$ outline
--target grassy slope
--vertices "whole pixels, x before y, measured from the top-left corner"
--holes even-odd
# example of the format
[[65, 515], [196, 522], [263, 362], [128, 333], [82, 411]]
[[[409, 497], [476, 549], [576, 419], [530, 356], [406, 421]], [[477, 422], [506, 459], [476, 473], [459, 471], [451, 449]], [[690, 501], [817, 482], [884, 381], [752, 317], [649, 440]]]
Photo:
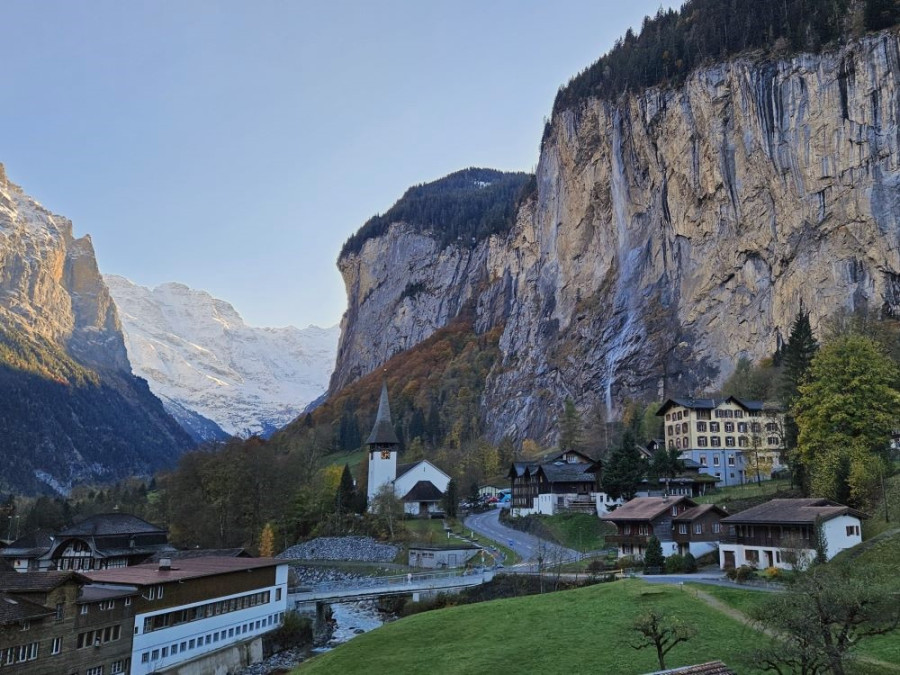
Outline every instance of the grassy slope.
[[560, 544], [577, 551], [592, 551], [604, 548], [606, 534], [615, 534], [615, 527], [591, 514], [573, 513], [566, 513], [553, 516], [541, 517], [541, 521]]
[[666, 665], [670, 667], [718, 659], [724, 660], [743, 674], [757, 672], [742, 653], [751, 645], [754, 632], [673, 586], [651, 586], [637, 579], [558, 593], [504, 600], [432, 611], [385, 625], [305, 664], [297, 673], [417, 673], [435, 671], [445, 673], [516, 672], [517, 666], [530, 672], [559, 673], [595, 672], [610, 675], [631, 675], [657, 670], [655, 655], [646, 649], [638, 651], [629, 648], [630, 624], [639, 612], [654, 606], [680, 616], [699, 629], [699, 636], [670, 652]]

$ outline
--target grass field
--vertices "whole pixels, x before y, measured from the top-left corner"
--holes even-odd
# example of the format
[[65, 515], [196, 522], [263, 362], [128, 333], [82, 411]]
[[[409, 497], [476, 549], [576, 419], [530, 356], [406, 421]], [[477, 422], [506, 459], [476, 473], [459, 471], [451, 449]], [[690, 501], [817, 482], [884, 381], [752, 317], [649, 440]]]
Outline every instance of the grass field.
[[580, 552], [593, 551], [604, 548], [606, 535], [615, 533], [615, 526], [599, 519], [596, 515], [583, 513], [562, 513], [557, 515], [539, 517], [541, 521], [555, 541], [566, 547]]
[[450, 608], [417, 615], [389, 624], [355, 639], [331, 652], [319, 656], [295, 671], [301, 675], [321, 673], [418, 673], [435, 671], [445, 673], [507, 672], [576, 673], [602, 673], [606, 675], [634, 675], [658, 670], [655, 654], [646, 649], [638, 651], [628, 646], [634, 617], [651, 607], [665, 610], [699, 628], [699, 634], [688, 643], [673, 648], [666, 661], [667, 668], [721, 658], [743, 675], [758, 673], [744, 652], [753, 648], [756, 632], [728, 617], [676, 586], [652, 586], [636, 579], [568, 591]]
[[726, 487], [715, 489], [708, 494], [694, 499], [697, 503], [711, 503], [722, 504], [731, 501], [760, 498], [774, 499], [780, 492], [789, 492], [791, 488], [790, 481], [786, 479], [763, 481], [759, 483], [752, 482], [737, 486]]

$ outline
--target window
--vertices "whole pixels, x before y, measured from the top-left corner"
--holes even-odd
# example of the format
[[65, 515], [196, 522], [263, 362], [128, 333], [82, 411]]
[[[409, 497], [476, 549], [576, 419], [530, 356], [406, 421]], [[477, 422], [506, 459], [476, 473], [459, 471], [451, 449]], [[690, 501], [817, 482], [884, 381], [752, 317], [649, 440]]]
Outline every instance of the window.
[[115, 600], [109, 600], [107, 601], [101, 601], [99, 604], [99, 610], [109, 610], [114, 608], [115, 604]]
[[778, 437], [776, 436], [769, 436], [771, 437], [767, 437], [767, 444], [771, 446], [778, 446], [780, 442]]
[[710, 422], [709, 426], [710, 428], [710, 432], [716, 433], [720, 432], [720, 423], [716, 422]]
[[681, 534], [687, 534], [687, 524], [685, 523], [679, 523], [678, 528], [678, 533]]
[[[704, 467], [708, 466], [707, 460], [707, 456], [704, 454], [699, 456], [699, 462], [702, 467]], [[705, 444], [705, 440], [707, 439], [703, 439], [704, 441], [704, 446]]]
[[697, 534], [702, 534], [703, 532], [703, 527], [702, 523], [698, 522], [694, 524], [694, 533]]
[[733, 467], [735, 466], [735, 456], [733, 455], [729, 455], [727, 459], [728, 461], [728, 466]]
[[[645, 524], [641, 524], [640, 526], [639, 524], [639, 530], [638, 534], [641, 535], [648, 535], [649, 533], [649, 526]], [[257, 628], [259, 627], [257, 624]]]
[[97, 666], [95, 667], [85, 669], [85, 675], [103, 675], [103, 666]]
[[681, 411], [677, 412], [677, 417], [676, 419], [680, 421], [682, 419], [683, 415]]
[[713, 458], [713, 466], [717, 467], [720, 466], [720, 458], [718, 455], [714, 455]]
[[64, 617], [64, 603], [57, 603], [55, 609], [55, 617], [56, 621], [61, 621]]
[[193, 649], [195, 648], [195, 639], [190, 639], [189, 641], [188, 648], [192, 650]]
[[667, 430], [667, 431], [670, 436], [674, 435], [674, 428], [672, 425], [668, 425]]
[[686, 450], [689, 446], [689, 439], [686, 435], [682, 440], [682, 447]]
[[751, 429], [752, 433], [760, 433], [761, 431], [761, 424], [758, 422], [755, 422], [751, 423]]
[[714, 447], [720, 447], [721, 445], [721, 437], [717, 436], [711, 436], [710, 439], [710, 445]]
[[735, 438], [732, 436], [726, 436], [725, 439], [725, 443], [726, 447], [735, 447], [736, 443]]
[[707, 447], [708, 445], [708, 439], [705, 437], [698, 437], [697, 440], [697, 446], [700, 447]]
[[678, 514], [678, 509], [677, 504], [676, 506], [672, 506], [672, 510], [671, 511], [673, 516], [677, 516]]
[[62, 638], [58, 637], [53, 638], [51, 646], [51, 655], [59, 654], [61, 650]]
[[747, 447], [748, 445], [748, 438], [745, 436], [740, 436], [738, 440], [739, 447]]
[[719, 534], [720, 532], [721, 526], [719, 522], [718, 521], [713, 523], [712, 530], [714, 534]]
[[857, 526], [849, 525], [851, 526], [846, 526], [846, 535], [849, 536], [854, 536], [859, 534], [859, 527]]
[[86, 604], [82, 604], [80, 608], [80, 614], [85, 616], [88, 612], [88, 605]]
[[624, 524], [622, 527], [622, 531], [623, 535], [630, 535], [631, 533], [631, 525], [629, 524]]
[[748, 426], [746, 422], [741, 422], [737, 424], [737, 429], [738, 433], [747, 433], [748, 431]]
[[141, 658], [141, 662], [144, 663], [148, 663], [150, 659], [150, 653], [148, 652], [143, 652]]
[[124, 600], [124, 604], [126, 607], [131, 605], [132, 603], [132, 598], [130, 597], [126, 597]]
[[707, 430], [707, 423], [702, 421], [700, 421], [696, 423], [696, 427], [698, 432], [706, 432]]
[[162, 647], [161, 652], [161, 656], [162, 658], [166, 658], [168, 655], [168, 647]]
[[725, 422], [724, 425], [724, 431], [727, 433], [733, 433], [735, 428], [734, 423], [732, 422]]
[[742, 418], [743, 416], [743, 411], [741, 410], [735, 410], [734, 413], [734, 417], [737, 418]]
[[681, 449], [682, 445], [681, 444], [681, 439], [680, 437], [675, 440], [675, 442], [676, 448]]
[[770, 422], [766, 423], [765, 428], [767, 432], [774, 432], [778, 431], [778, 424], [773, 422]]
[[281, 600], [282, 594], [282, 587], [281, 589], [280, 587], [276, 589], [276, 595], [275, 600], [276, 602]]
[[124, 662], [121, 660], [117, 660], [112, 663], [110, 667], [110, 675], [118, 675], [124, 673]]

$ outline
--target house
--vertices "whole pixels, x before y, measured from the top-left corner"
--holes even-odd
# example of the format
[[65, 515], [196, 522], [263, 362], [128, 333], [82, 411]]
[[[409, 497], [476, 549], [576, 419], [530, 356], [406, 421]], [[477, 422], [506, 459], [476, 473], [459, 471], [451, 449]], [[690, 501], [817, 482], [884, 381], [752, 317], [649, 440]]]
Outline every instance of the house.
[[411, 545], [409, 549], [409, 567], [432, 569], [449, 569], [462, 567], [482, 549], [476, 546], [468, 545], [449, 545], [445, 546], [429, 545]]
[[688, 497], [682, 496], [667, 497], [638, 497], [627, 502], [612, 512], [602, 515], [601, 519], [613, 523], [617, 529], [617, 533], [606, 537], [607, 542], [617, 544], [619, 556], [631, 556], [643, 558], [650, 537], [655, 536], [660, 541], [664, 556], [689, 552], [697, 556], [715, 549], [720, 527], [719, 523], [725, 513], [721, 508], [711, 505], [700, 506]]
[[73, 572], [26, 572], [0, 572], [0, 671], [8, 670], [23, 675], [46, 675], [50, 673], [100, 673], [114, 675], [130, 672], [131, 636], [133, 628], [133, 605], [128, 601], [134, 594], [134, 589], [114, 589], [91, 585], [85, 577]]
[[120, 513], [111, 513], [91, 516], [80, 522], [55, 533], [39, 531], [21, 538], [0, 551], [0, 556], [9, 561], [17, 571], [36, 570], [73, 570], [77, 571], [127, 566], [143, 562], [156, 553], [175, 550], [168, 543], [166, 531], [130, 514]]
[[761, 568], [775, 567], [783, 569], [803, 568], [815, 558], [820, 526], [827, 560], [841, 551], [861, 543], [861, 521], [868, 516], [852, 508], [821, 498], [775, 499], [723, 519], [723, 531], [719, 545], [720, 567], [726, 569], [746, 565]]
[[516, 516], [535, 514], [552, 515], [560, 511], [581, 511], [595, 513], [606, 512], [605, 503], [609, 501], [606, 495], [598, 492], [598, 476], [602, 470], [602, 463], [576, 451], [566, 451], [541, 462], [513, 462], [507, 475], [511, 485], [511, 515]]
[[782, 412], [774, 405], [731, 397], [722, 400], [695, 398], [669, 398], [657, 412], [658, 416], [664, 417], [665, 447], [680, 449], [682, 458], [692, 460], [701, 466], [701, 473], [714, 476], [721, 486], [736, 485], [770, 478], [773, 472], [782, 468], [781, 459], [784, 450], [783, 439], [784, 422]]
[[681, 470], [673, 477], [645, 478], [636, 493], [637, 497], [650, 496], [681, 495], [691, 497], [698, 497], [704, 495], [717, 484], [716, 477], [700, 472], [701, 466], [693, 460], [681, 458]]
[[[216, 670], [229, 670], [262, 660], [262, 635], [282, 625], [287, 605], [287, 562], [271, 558], [246, 558], [230, 556], [190, 558], [95, 571], [84, 573], [94, 587], [129, 594], [134, 629], [128, 633], [132, 675], [169, 671], [190, 661], [194, 672], [212, 672], [214, 660]], [[212, 664], [205, 671], [201, 664], [205, 662]]]
[[383, 384], [375, 424], [367, 442], [369, 448], [368, 459], [368, 495], [369, 510], [373, 509], [376, 494], [386, 485], [390, 485], [395, 495], [403, 501], [405, 513], [414, 516], [427, 516], [441, 513], [441, 501], [451, 477], [427, 460], [397, 466], [399, 442], [393, 428], [386, 384]]

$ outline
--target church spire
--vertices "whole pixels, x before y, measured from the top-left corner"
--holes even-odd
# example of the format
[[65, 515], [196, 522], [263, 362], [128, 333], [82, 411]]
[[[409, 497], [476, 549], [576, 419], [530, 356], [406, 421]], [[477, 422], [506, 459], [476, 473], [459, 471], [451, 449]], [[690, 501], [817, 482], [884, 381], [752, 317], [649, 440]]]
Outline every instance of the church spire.
[[367, 445], [391, 445], [398, 446], [399, 442], [392, 425], [386, 382], [383, 382], [379, 405], [374, 426], [372, 431], [367, 441]]

